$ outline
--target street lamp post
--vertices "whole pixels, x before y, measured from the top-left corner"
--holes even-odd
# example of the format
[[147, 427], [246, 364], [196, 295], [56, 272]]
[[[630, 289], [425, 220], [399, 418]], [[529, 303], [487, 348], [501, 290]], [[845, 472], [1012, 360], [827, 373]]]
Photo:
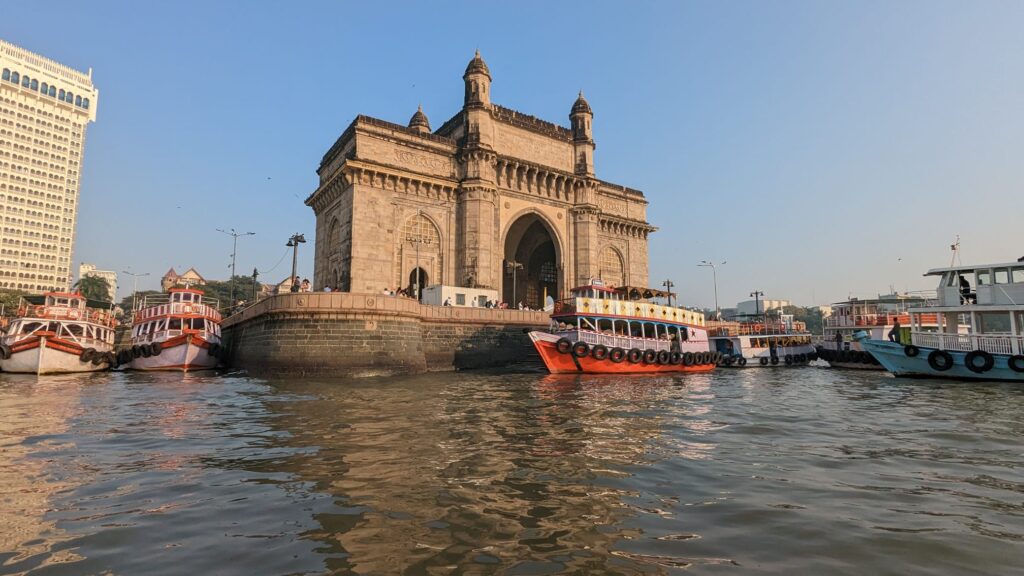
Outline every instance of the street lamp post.
[[133, 277], [133, 283], [132, 306], [132, 312], [134, 312], [136, 305], [137, 281], [138, 277], [150, 276], [150, 273], [134, 273], [126, 270], [121, 273], [127, 274]]
[[750, 296], [755, 298], [755, 317], [760, 315], [759, 301], [759, 297], [763, 297], [764, 293], [756, 290], [752, 292], [751, 291]]
[[517, 270], [524, 268], [523, 264], [519, 262], [508, 260], [506, 264], [511, 273], [513, 278], [512, 295], [512, 301], [509, 306], [517, 307], [516, 296], [516, 274]]
[[230, 291], [230, 299], [229, 306], [232, 307], [235, 305], [235, 299], [234, 295], [235, 291], [235, 271], [237, 248], [237, 240], [239, 236], [255, 235], [254, 232], [237, 233], [233, 227], [228, 231], [219, 228], [217, 231], [233, 237], [233, 246], [231, 270]]
[[674, 283], [670, 280], [665, 280], [662, 284], [666, 289], [668, 293], [668, 306], [671, 307], [672, 305], [672, 287], [674, 287]]
[[289, 239], [286, 245], [288, 247], [293, 247], [293, 261], [291, 275], [291, 279], [292, 285], [289, 292], [299, 292], [299, 284], [296, 280], [297, 274], [297, 252], [299, 244], [307, 242], [306, 241], [303, 234], [295, 233]]
[[702, 260], [698, 266], [711, 267], [713, 271], [714, 293], [715, 299], [716, 321], [721, 319], [717, 293], [717, 266], [721, 266], [726, 264], [726, 261], [716, 264], [711, 261], [706, 260]]

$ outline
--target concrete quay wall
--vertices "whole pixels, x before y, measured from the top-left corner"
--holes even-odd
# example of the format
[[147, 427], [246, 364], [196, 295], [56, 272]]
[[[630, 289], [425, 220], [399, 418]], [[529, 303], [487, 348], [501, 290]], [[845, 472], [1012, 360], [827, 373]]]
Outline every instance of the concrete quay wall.
[[427, 306], [410, 299], [373, 294], [347, 293], [296, 293], [270, 297], [224, 320], [222, 328], [228, 366], [258, 374], [281, 373], [295, 374], [367, 376], [501, 366], [516, 362], [531, 351], [529, 340], [523, 329], [547, 328], [548, 314], [541, 312], [476, 308]]

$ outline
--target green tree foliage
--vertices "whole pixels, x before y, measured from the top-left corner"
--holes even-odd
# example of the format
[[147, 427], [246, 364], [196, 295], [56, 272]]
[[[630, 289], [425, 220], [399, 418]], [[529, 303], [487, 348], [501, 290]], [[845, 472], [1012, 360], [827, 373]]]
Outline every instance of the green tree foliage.
[[[206, 285], [196, 287], [204, 292], [206, 299], [215, 299], [219, 301], [219, 306], [221, 310], [227, 310], [232, 305], [231, 298], [232, 288], [230, 279], [227, 281], [208, 281]], [[234, 299], [236, 304], [241, 301], [248, 302], [252, 300], [253, 290], [253, 278], [250, 276], [234, 276]], [[256, 287], [257, 293], [261, 286], [257, 283]]]
[[16, 314], [18, 306], [22, 297], [29, 294], [28, 293], [20, 290], [10, 289], [0, 289], [0, 304], [3, 308], [3, 316], [12, 316]]
[[106, 279], [98, 276], [87, 275], [79, 279], [75, 286], [82, 295], [91, 300], [106, 302], [110, 302], [110, 285]]
[[795, 320], [800, 321], [805, 323], [808, 331], [812, 334], [823, 334], [823, 320], [821, 312], [818, 308], [808, 308], [796, 306], [786, 306], [783, 311], [786, 314], [792, 314]]

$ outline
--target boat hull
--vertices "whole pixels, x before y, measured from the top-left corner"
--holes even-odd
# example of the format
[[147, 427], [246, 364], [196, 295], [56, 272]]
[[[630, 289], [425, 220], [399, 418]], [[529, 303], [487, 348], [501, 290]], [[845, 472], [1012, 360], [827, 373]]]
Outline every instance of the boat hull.
[[588, 373], [593, 374], [704, 373], [714, 370], [715, 363], [686, 366], [682, 364], [677, 365], [639, 362], [634, 363], [626, 359], [616, 363], [607, 358], [599, 360], [591, 356], [577, 357], [571, 353], [560, 353], [555, 345], [559, 337], [543, 332], [529, 332], [529, 334], [534, 346], [549, 372], [553, 374], [569, 374]]
[[928, 357], [936, 348], [918, 347], [919, 353], [915, 356], [906, 356], [904, 344], [878, 340], [867, 340], [862, 342], [864, 349], [869, 352], [890, 372], [896, 376], [919, 377], [933, 377], [963, 380], [1002, 381], [1024, 382], [1024, 373], [1014, 371], [1008, 363], [1011, 356], [1004, 354], [992, 354], [993, 366], [990, 370], [980, 373], [970, 370], [965, 363], [966, 352], [948, 350], [946, 351], [953, 359], [952, 366], [946, 370], [936, 370], [929, 364]]
[[162, 347], [159, 353], [148, 357], [144, 356], [132, 359], [129, 365], [132, 370], [155, 371], [180, 371], [184, 372], [215, 369], [217, 365], [217, 359], [209, 354], [209, 343], [197, 337], [189, 338], [175, 338], [161, 343]]
[[[12, 352], [10, 358], [0, 361], [0, 370], [9, 373], [55, 374], [94, 372], [108, 370], [111, 366], [105, 360], [98, 364], [94, 364], [90, 361], [82, 362], [80, 358], [81, 348], [75, 348], [61, 341], [55, 341], [46, 337], [40, 337], [16, 343], [11, 346]], [[97, 350], [98, 353], [110, 352], [110, 348]]]

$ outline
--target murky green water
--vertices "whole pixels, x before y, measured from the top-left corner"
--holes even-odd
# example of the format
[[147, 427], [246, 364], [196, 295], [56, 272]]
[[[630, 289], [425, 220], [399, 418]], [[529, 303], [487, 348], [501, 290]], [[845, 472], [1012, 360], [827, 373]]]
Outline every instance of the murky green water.
[[882, 375], [808, 368], [733, 371], [686, 377], [556, 377], [532, 375], [442, 374], [382, 380], [262, 380], [239, 376], [119, 374], [45, 378], [0, 375], [0, 574], [450, 574], [658, 573], [733, 574], [1024, 574], [1024, 387], [898, 380]]

